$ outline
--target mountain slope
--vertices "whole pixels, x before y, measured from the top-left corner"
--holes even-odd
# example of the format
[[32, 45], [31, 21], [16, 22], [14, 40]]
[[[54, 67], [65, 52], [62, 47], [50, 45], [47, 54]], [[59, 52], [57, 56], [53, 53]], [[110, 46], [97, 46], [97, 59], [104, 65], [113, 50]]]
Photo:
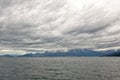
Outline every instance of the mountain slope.
[[53, 52], [37, 53], [34, 54], [30, 53], [20, 56], [23, 57], [59, 57], [72, 56], [70, 57], [74, 56], [72, 57], [76, 56], [80, 57], [78, 56], [101, 56], [104, 54], [99, 52], [86, 49], [72, 49], [66, 52], [59, 51]]
[[52, 52], [48, 51], [47, 51], [43, 53], [33, 53], [35, 54], [31, 53], [28, 53], [23, 55], [11, 54], [0, 55], [0, 57], [83, 57], [81, 56], [88, 57], [93, 57], [91, 56], [95, 57], [94, 56], [106, 57], [109, 56], [107, 57], [113, 56], [117, 57], [118, 56], [119, 58], [120, 54], [120, 50], [113, 50], [99, 51], [95, 51], [88, 49], [71, 49], [65, 52], [66, 51], [59, 51], [59, 50], [55, 52], [53, 51], [54, 52], [50, 51]]

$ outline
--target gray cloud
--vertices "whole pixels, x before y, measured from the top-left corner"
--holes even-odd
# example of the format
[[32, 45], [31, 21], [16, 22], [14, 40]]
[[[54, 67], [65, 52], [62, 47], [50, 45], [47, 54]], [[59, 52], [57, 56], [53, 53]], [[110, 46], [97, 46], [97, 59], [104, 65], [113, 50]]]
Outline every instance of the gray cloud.
[[118, 0], [91, 0], [87, 1], [81, 0], [0, 0], [0, 49], [6, 50], [10, 50], [27, 51], [39, 51], [49, 49], [61, 49], [66, 48], [64, 49], [75, 48], [82, 48], [101, 49], [106, 49], [108, 48], [113, 49], [117, 47], [118, 49], [120, 42], [120, 12], [120, 1]]

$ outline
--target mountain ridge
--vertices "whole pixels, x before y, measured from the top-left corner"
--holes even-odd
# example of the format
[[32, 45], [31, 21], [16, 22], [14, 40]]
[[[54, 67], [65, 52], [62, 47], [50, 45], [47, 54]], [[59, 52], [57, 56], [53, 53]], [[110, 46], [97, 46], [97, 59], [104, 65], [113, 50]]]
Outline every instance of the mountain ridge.
[[12, 55], [10, 54], [0, 55], [0, 57], [85, 57], [83, 56], [88, 57], [95, 57], [93, 56], [98, 57], [96, 56], [100, 57], [107, 56], [105, 57], [110, 56], [120, 56], [120, 50], [114, 50], [100, 51], [96, 51], [88, 49], [71, 49], [69, 50], [65, 52], [66, 51], [61, 51], [59, 50], [54, 52], [50, 51], [46, 51], [43, 53], [38, 52], [36, 53], [27, 53], [23, 55]]

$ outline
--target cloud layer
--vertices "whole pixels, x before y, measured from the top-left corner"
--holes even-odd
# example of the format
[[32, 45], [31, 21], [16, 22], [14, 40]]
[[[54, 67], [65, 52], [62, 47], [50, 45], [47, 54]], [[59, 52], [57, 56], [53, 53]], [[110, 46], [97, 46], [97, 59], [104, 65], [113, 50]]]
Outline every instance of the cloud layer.
[[80, 48], [101, 49], [109, 49], [120, 48], [120, 1], [118, 0], [91, 0], [87, 1], [83, 0], [0, 0], [0, 50], [3, 51], [7, 51], [11, 50], [21, 52], [26, 51], [24, 52], [34, 51], [63, 49]]

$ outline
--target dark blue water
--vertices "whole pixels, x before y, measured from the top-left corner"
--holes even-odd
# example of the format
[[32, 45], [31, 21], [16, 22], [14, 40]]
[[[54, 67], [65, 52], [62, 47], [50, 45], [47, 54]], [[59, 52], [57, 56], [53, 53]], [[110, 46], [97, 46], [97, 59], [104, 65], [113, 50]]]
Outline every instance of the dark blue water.
[[120, 80], [120, 58], [111, 58], [101, 57], [103, 58], [97, 57], [91, 57], [93, 58], [85, 57], [87, 58], [81, 57], [66, 57], [62, 58], [0, 58], [0, 80]]

